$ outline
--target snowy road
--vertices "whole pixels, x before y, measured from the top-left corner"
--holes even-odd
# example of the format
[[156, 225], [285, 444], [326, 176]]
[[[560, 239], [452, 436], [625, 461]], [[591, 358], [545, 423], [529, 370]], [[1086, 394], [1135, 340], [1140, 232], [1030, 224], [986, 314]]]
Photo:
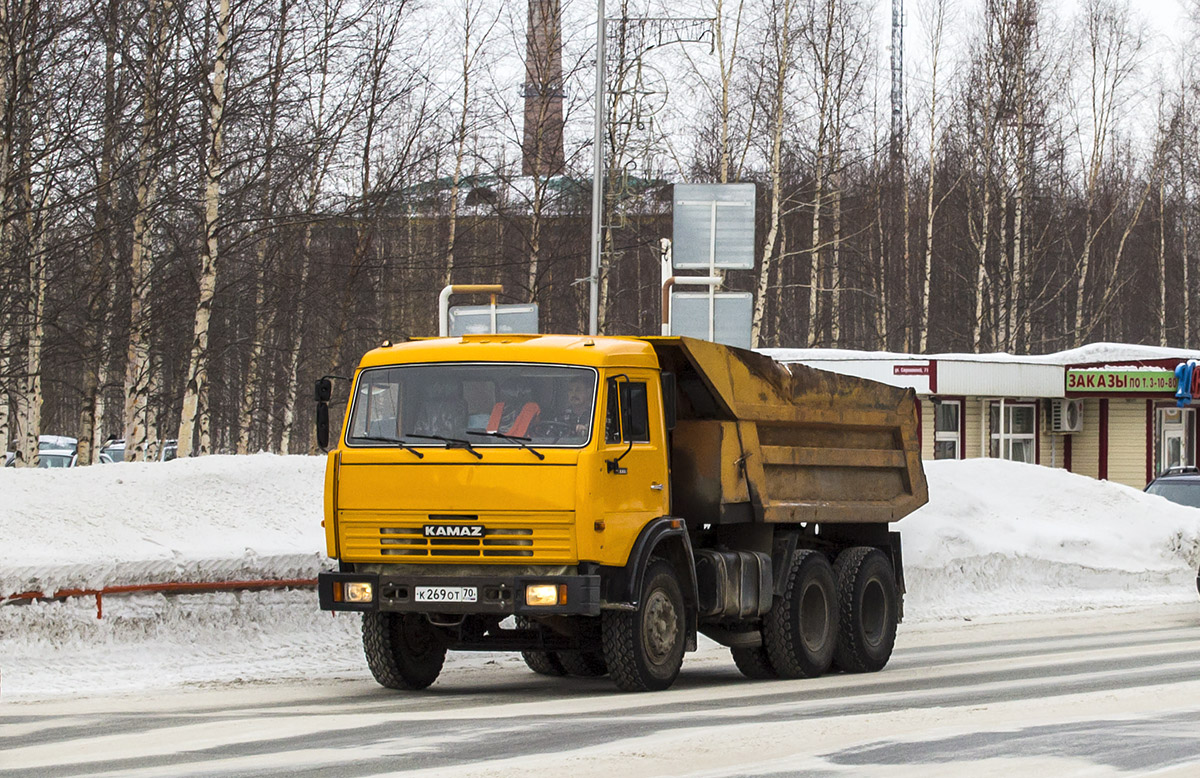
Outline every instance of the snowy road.
[[0, 776], [118, 775], [123, 776], [368, 776], [410, 771], [418, 775], [490, 776], [503, 775], [637, 776], [832, 775], [1014, 775], [1200, 774], [1200, 606], [1194, 604], [970, 623], [931, 623], [903, 627], [892, 662], [883, 673], [863, 676], [835, 675], [812, 681], [742, 681], [724, 650], [712, 645], [689, 657], [677, 685], [665, 694], [618, 695], [605, 680], [551, 679], [533, 675], [516, 662], [463, 664], [447, 672], [428, 693], [397, 695], [361, 678], [241, 684], [125, 696], [0, 704]]

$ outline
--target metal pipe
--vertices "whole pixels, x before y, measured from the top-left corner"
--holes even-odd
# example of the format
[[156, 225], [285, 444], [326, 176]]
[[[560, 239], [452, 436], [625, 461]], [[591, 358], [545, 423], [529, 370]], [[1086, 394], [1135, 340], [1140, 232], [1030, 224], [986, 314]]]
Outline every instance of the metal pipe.
[[600, 272], [600, 239], [603, 204], [603, 167], [604, 161], [603, 146], [605, 76], [605, 0], [597, 0], [596, 75], [595, 98], [595, 112], [593, 134], [593, 172], [592, 219], [590, 249], [589, 302], [589, 335], [598, 335], [599, 276]]
[[157, 592], [162, 593], [208, 593], [226, 591], [297, 588], [311, 588], [316, 586], [316, 579], [269, 579], [267, 580], [242, 580], [218, 582], [170, 582], [109, 586], [97, 589], [70, 588], [57, 590], [52, 594], [48, 595], [40, 591], [31, 591], [14, 594], [0, 598], [0, 603], [16, 602], [36, 600], [54, 600], [80, 596], [92, 596], [96, 598], [97, 618], [102, 618], [102, 597], [107, 594], [127, 594]]
[[[661, 335], [670, 336], [670, 289], [675, 285], [698, 285], [707, 286], [714, 290], [724, 282], [721, 276], [714, 275], [712, 276], [670, 276], [663, 280], [661, 303], [662, 310], [661, 315]], [[710, 322], [710, 331], [712, 326]]]
[[503, 285], [458, 284], [444, 286], [439, 295], [439, 337], [447, 337], [449, 328], [449, 299], [452, 294], [485, 293], [503, 294]]

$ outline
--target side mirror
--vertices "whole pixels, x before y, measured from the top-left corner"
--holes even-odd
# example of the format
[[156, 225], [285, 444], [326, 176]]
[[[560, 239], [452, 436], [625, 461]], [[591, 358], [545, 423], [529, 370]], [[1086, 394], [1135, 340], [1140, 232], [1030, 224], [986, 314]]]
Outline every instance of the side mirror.
[[326, 449], [329, 441], [329, 408], [327, 402], [323, 401], [319, 401], [316, 410], [316, 433], [318, 446], [322, 449]]
[[314, 398], [317, 403], [326, 403], [332, 398], [332, 382], [329, 377], [323, 377], [316, 380], [314, 390]]
[[677, 420], [677, 410], [676, 375], [665, 371], [661, 376], [663, 411], [666, 430], [670, 431], [675, 428]]

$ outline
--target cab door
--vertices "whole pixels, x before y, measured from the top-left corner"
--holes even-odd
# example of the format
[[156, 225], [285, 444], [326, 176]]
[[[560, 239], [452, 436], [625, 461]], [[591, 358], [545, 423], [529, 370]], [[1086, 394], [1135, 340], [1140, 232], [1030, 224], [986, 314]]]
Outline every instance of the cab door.
[[601, 533], [599, 550], [607, 563], [622, 564], [639, 532], [649, 521], [669, 514], [669, 491], [665, 426], [659, 377], [656, 372], [644, 370], [615, 370], [606, 375], [599, 408], [602, 418], [599, 472], [593, 474], [592, 505]]

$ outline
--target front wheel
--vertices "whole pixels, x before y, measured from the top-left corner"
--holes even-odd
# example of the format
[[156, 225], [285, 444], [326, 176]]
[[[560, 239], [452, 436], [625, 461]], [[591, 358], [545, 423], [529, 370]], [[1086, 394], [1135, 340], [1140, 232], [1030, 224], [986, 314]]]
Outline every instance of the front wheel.
[[603, 611], [601, 615], [603, 657], [616, 686], [625, 691], [660, 691], [670, 687], [680, 672], [685, 647], [686, 631], [685, 608], [682, 592], [675, 571], [669, 563], [661, 559], [654, 559], [647, 568], [636, 611]]
[[420, 690], [428, 687], [436, 680], [444, 664], [446, 649], [434, 628], [422, 614], [400, 614], [373, 612], [363, 614], [362, 630], [364, 650], [370, 670], [378, 683], [389, 688], [407, 690]]

